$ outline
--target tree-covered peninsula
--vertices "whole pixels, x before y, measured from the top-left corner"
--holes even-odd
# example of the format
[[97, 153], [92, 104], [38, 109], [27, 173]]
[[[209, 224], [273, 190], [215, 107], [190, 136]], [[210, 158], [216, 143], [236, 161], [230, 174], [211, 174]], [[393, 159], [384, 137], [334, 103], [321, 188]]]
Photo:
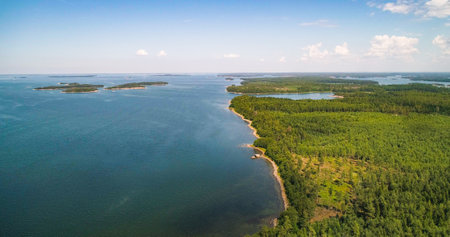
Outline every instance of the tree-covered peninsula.
[[280, 88], [286, 88], [285, 92], [298, 91], [332, 91], [344, 98], [331, 100], [297, 100], [256, 97], [246, 95], [235, 97], [229, 106], [247, 119], [251, 120], [260, 137], [254, 142], [254, 146], [263, 148], [268, 156], [278, 165], [290, 206], [280, 217], [277, 227], [262, 229], [256, 236], [418, 236], [449, 236], [450, 229], [450, 89], [421, 84], [380, 86], [373, 83], [363, 83], [347, 81], [340, 84], [331, 79], [286, 78], [280, 79], [246, 80], [242, 86], [228, 87], [231, 92], [280, 92]]
[[161, 81], [157, 81], [155, 82], [138, 82], [128, 83], [110, 87], [104, 88], [107, 90], [116, 90], [133, 89], [145, 89], [147, 85], [148, 86], [163, 86], [169, 84], [166, 82]]
[[61, 84], [57, 86], [53, 86], [39, 87], [33, 89], [38, 90], [62, 90], [63, 93], [88, 93], [97, 92], [98, 88], [102, 88], [104, 86], [102, 85], [87, 84], [71, 83], [58, 83]]
[[241, 85], [233, 85], [226, 88], [228, 92], [236, 93], [257, 94], [280, 93], [295, 93], [318, 92], [343, 91], [358, 88], [364, 85], [376, 85], [378, 82], [366, 80], [357, 80], [339, 79], [327, 77], [306, 76], [304, 77], [283, 77], [275, 78], [271, 77], [265, 78], [253, 78], [243, 79]]

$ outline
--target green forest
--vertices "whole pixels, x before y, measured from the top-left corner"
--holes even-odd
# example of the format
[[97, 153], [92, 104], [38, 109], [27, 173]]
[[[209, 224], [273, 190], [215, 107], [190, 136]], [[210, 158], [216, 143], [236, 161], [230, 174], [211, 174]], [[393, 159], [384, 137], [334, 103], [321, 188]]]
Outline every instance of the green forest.
[[122, 89], [137, 88], [145, 88], [146, 86], [161, 85], [165, 85], [169, 84], [166, 82], [159, 81], [155, 82], [135, 82], [123, 84], [118, 85], [110, 87], [105, 88], [105, 89], [110, 90]]
[[104, 86], [102, 85], [87, 84], [73, 83], [59, 83], [61, 84], [57, 86], [53, 86], [39, 87], [34, 89], [37, 90], [62, 90], [62, 92], [67, 93], [80, 93], [95, 92], [100, 88]]
[[255, 78], [243, 79], [242, 84], [238, 86], [234, 85], [227, 87], [227, 91], [232, 93], [253, 94], [284, 93], [294, 93], [317, 92], [340, 91], [345, 90], [349, 90], [366, 85], [376, 85], [378, 82], [366, 80], [357, 80], [337, 79], [328, 77], [306, 76], [304, 77], [284, 77], [278, 78], [271, 77], [265, 78]]
[[[95, 92], [100, 88], [104, 87], [104, 85], [83, 84], [77, 83], [59, 83], [59, 85], [55, 86], [50, 86], [33, 88], [36, 90], [62, 90], [62, 92], [67, 93], [78, 93]], [[167, 85], [169, 83], [160, 81], [155, 81], [157, 82], [135, 82], [122, 84], [110, 87], [104, 88], [107, 90], [128, 89], [131, 88], [144, 88], [147, 86], [163, 85]]]
[[253, 145], [266, 149], [266, 155], [276, 162], [283, 180], [290, 206], [281, 215], [276, 228], [265, 227], [254, 236], [439, 236], [450, 236], [450, 89], [430, 85], [418, 84], [382, 86], [372, 82], [350, 81], [336, 83], [333, 79], [315, 78], [273, 78], [260, 81], [254, 79], [245, 81], [242, 87], [233, 85], [228, 91], [244, 93], [259, 93], [280, 92], [280, 88], [293, 88], [299, 91], [331, 91], [344, 98], [325, 100], [294, 100], [243, 95], [233, 98], [230, 107], [251, 121], [260, 136]]

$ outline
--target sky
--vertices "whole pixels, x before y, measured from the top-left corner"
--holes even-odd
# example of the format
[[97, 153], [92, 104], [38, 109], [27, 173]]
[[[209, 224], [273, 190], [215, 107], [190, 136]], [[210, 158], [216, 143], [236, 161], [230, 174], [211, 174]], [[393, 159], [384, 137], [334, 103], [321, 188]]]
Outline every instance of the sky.
[[241, 0], [207, 1], [171, 0], [150, 1], [54, 0], [0, 0], [0, 74], [19, 73], [27, 74], [34, 73], [204, 73], [237, 72], [426, 72], [431, 71], [450, 72], [450, 0], [327, 0], [290, 1], [276, 0]]

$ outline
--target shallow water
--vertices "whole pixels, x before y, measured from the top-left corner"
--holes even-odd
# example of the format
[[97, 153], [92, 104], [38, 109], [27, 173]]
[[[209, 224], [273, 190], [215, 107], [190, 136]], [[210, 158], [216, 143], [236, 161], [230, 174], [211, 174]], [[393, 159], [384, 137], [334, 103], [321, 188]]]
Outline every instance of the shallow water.
[[[228, 102], [234, 95], [225, 93], [225, 87], [231, 83], [213, 75], [173, 76], [166, 77], [138, 74], [128, 75], [107, 74], [89, 78], [51, 78], [45, 75], [28, 75], [23, 79], [10, 74], [0, 76], [0, 236], [205, 236], [236, 236], [256, 232], [262, 225], [266, 225], [282, 211], [282, 203], [277, 184], [271, 174], [271, 167], [263, 160], [251, 160], [252, 150], [240, 146], [254, 141], [250, 130], [242, 120], [227, 109]], [[104, 91], [88, 94], [63, 94], [58, 91], [33, 91], [34, 87], [52, 85], [61, 82], [99, 83], [107, 86], [134, 81], [161, 81], [169, 81], [168, 87], [149, 87], [145, 90]]]

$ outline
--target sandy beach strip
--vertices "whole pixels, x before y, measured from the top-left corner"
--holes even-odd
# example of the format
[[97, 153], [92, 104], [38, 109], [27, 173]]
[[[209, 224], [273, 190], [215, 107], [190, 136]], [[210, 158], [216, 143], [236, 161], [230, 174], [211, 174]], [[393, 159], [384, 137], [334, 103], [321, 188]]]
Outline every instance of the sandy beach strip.
[[[250, 144], [247, 145], [247, 146], [257, 150], [262, 153], [261, 157], [266, 160], [272, 165], [273, 171], [273, 175], [277, 181], [280, 187], [281, 194], [283, 202], [284, 209], [285, 211], [289, 207], [289, 203], [287, 197], [283, 181], [279, 173], [279, 168], [273, 160], [265, 154], [264, 150], [258, 147], [256, 147]], [[252, 121], [247, 119], [242, 115], [238, 113], [234, 110], [234, 108], [229, 107], [229, 108], [233, 113], [237, 115], [243, 120], [247, 123], [248, 127], [253, 131], [253, 135], [257, 138], [261, 137], [257, 134], [257, 130], [251, 125]], [[229, 101], [229, 104], [231, 104], [231, 101]], [[274, 222], [276, 226], [276, 221], [274, 221]]]
[[136, 87], [120, 88], [105, 88], [105, 90], [131, 90], [142, 89], [146, 89], [146, 87], [144, 86], [142, 87]]
[[98, 90], [91, 91], [77, 92], [67, 92], [61, 91], [61, 93], [70, 94], [79, 94], [92, 93], [96, 93], [100, 90], [96, 89]]
[[287, 210], [288, 206], [289, 208], [289, 203], [286, 195], [286, 191], [285, 190], [283, 181], [279, 173], [278, 169], [279, 169], [275, 162], [265, 154], [265, 153], [262, 149], [251, 144], [248, 144], [248, 146], [259, 151], [262, 154], [261, 157], [262, 158], [266, 160], [272, 165], [273, 171], [273, 175], [276, 179], [280, 186], [281, 195], [283, 200], [284, 210]]
[[55, 88], [57, 89], [38, 89], [34, 88], [33, 90], [39, 91], [42, 90], [61, 90], [60, 94], [61, 93], [69, 94], [84, 93], [95, 93], [99, 91], [98, 89], [92, 91], [76, 92], [67, 92], [63, 91], [66, 89]]

